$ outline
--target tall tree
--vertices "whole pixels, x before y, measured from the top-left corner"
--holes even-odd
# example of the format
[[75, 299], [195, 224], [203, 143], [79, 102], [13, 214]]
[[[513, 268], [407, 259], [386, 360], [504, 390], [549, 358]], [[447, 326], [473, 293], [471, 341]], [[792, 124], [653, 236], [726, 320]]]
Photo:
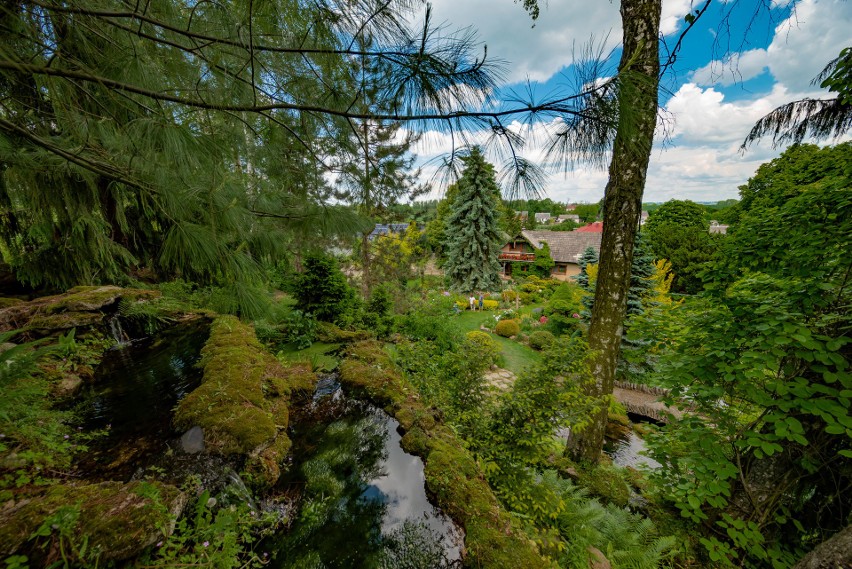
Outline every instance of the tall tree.
[[603, 216], [605, 220], [601, 246], [601, 260], [589, 333], [589, 348], [592, 355], [591, 370], [594, 382], [589, 384], [588, 394], [601, 400], [598, 409], [584, 429], [573, 434], [568, 448], [575, 458], [595, 463], [600, 456], [607, 418], [607, 396], [612, 394], [627, 303], [634, 243], [641, 212], [641, 203], [656, 123], [660, 65], [658, 47], [661, 0], [622, 0], [620, 10], [623, 27], [623, 50], [620, 63], [617, 100], [618, 122], [609, 170], [609, 178], [605, 191]]
[[465, 170], [457, 185], [457, 192], [446, 226], [446, 245], [447, 259], [444, 270], [453, 288], [460, 291], [469, 292], [498, 289], [500, 285], [498, 254], [501, 246], [498, 228], [498, 205], [494, 194], [499, 191], [495, 178], [493, 166], [486, 161], [478, 148], [474, 147], [465, 159]]

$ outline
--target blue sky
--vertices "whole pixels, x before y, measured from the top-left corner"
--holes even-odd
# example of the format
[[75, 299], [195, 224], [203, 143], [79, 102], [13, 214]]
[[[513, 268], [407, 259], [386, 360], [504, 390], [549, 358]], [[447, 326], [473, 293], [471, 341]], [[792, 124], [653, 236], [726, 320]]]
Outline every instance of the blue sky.
[[[712, 201], [738, 197], [738, 186], [746, 182], [759, 165], [777, 156], [783, 149], [773, 149], [768, 139], [742, 154], [738, 148], [755, 121], [780, 104], [807, 96], [825, 95], [809, 81], [844, 47], [852, 44], [852, 0], [775, 0], [754, 18], [756, 6], [764, 4], [763, 0], [717, 1], [687, 36], [673, 70], [663, 78], [660, 103], [663, 108], [645, 192], [645, 201], [676, 199]], [[547, 93], [557, 87], [572, 63], [572, 54], [591, 38], [613, 51], [616, 66], [621, 35], [618, 1], [592, 0], [541, 0], [541, 16], [534, 26], [521, 6], [509, 0], [433, 0], [433, 21], [442, 22], [450, 29], [474, 27], [491, 56], [508, 61], [506, 89], [523, 89], [528, 80], [537, 92]], [[559, 201], [594, 202], [602, 197], [607, 178], [606, 171], [585, 167], [566, 172], [550, 172], [547, 184], [547, 196]], [[669, 45], [674, 43], [685, 25], [683, 16], [695, 8], [689, 0], [663, 0], [662, 30]], [[446, 135], [428, 132], [418, 153], [423, 161], [450, 149], [451, 143]], [[527, 149], [528, 158], [536, 160], [541, 154], [534, 148]], [[432, 167], [426, 164], [424, 178], [434, 173]]]

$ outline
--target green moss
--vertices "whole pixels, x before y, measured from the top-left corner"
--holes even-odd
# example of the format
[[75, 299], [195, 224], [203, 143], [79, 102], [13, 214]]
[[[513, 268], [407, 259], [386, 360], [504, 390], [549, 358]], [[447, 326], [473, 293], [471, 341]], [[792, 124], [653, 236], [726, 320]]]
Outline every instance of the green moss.
[[199, 424], [205, 431], [205, 441], [212, 450], [224, 454], [251, 455], [247, 467], [259, 487], [267, 487], [276, 481], [280, 472], [278, 465], [291, 446], [286, 434], [289, 419], [288, 399], [293, 389], [309, 389], [317, 377], [303, 363], [285, 367], [265, 350], [255, 336], [253, 329], [231, 316], [221, 316], [213, 322], [210, 337], [202, 350], [200, 364], [204, 370], [202, 384], [180, 402], [175, 415], [175, 425], [183, 430]]
[[84, 311], [96, 310], [112, 304], [121, 299], [133, 300], [156, 297], [160, 295], [158, 291], [134, 289], [129, 289], [113, 286], [79, 286], [71, 289], [64, 294], [56, 297], [45, 305], [44, 311], [48, 313]]
[[[16, 552], [28, 547], [32, 534], [39, 533], [32, 548], [31, 561], [41, 561], [46, 567], [58, 553], [55, 548], [43, 548], [38, 545], [57, 538], [61, 534], [65, 544], [64, 553], [71, 557], [71, 561], [82, 561], [88, 566], [97, 557], [101, 561], [126, 559], [134, 556], [171, 532], [173, 522], [185, 503], [185, 496], [172, 486], [158, 483], [134, 482], [125, 485], [118, 482], [106, 482], [83, 486], [55, 485], [42, 495], [25, 500], [4, 509], [0, 515], [0, 553]], [[83, 543], [88, 543], [85, 559], [75, 559]]]
[[15, 306], [25, 303], [22, 300], [14, 298], [4, 297], [0, 297], [0, 309], [6, 308], [8, 307]]
[[534, 542], [500, 506], [474, 459], [452, 432], [437, 421], [431, 411], [423, 405], [414, 389], [407, 385], [380, 344], [374, 340], [351, 345], [340, 367], [341, 381], [351, 388], [393, 412], [405, 433], [402, 440], [403, 448], [424, 458], [427, 489], [435, 496], [439, 506], [465, 529], [466, 565], [471, 567], [494, 568], [518, 567], [531, 568], [554, 567], [555, 563], [543, 556]]
[[33, 330], [63, 330], [78, 327], [84, 327], [97, 325], [101, 323], [104, 317], [102, 313], [98, 312], [63, 312], [53, 314], [35, 315], [29, 322], [26, 328]]
[[610, 464], [602, 463], [596, 466], [582, 469], [579, 472], [578, 484], [587, 488], [593, 494], [612, 504], [622, 507], [627, 506], [630, 496], [630, 489], [622, 470]]

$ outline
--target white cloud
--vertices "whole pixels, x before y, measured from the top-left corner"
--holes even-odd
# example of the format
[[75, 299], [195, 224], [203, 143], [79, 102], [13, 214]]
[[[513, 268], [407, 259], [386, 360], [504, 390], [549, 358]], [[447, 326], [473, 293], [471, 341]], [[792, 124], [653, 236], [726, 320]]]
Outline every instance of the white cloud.
[[768, 52], [764, 49], [755, 49], [735, 54], [723, 61], [715, 60], [692, 72], [689, 78], [698, 85], [720, 85], [727, 86], [737, 83], [746, 81], [762, 74], [769, 64]]
[[564, 67], [571, 64], [575, 47], [579, 48], [594, 34], [597, 43], [609, 34], [605, 49], [613, 49], [621, 41], [620, 20], [617, 2], [541, 2], [542, 7], [539, 19], [534, 23], [519, 4], [506, 0], [433, 0], [433, 22], [446, 23], [449, 29], [471, 27], [477, 30], [479, 38], [488, 46], [488, 55], [509, 62], [507, 78], [510, 83], [524, 81], [528, 78], [534, 81], [545, 81]]
[[680, 30], [680, 26], [684, 21], [684, 16], [691, 11], [693, 2], [690, 0], [664, 0], [662, 7], [660, 30], [662, 34], [668, 36]]
[[852, 25], [852, 3], [845, 0], [801, 0], [795, 7], [795, 11], [775, 28], [772, 43], [765, 49], [754, 49], [732, 54], [724, 60], [715, 60], [692, 73], [689, 79], [700, 85], [729, 85], [756, 77], [768, 68], [774, 78], [792, 92], [801, 92], [810, 89], [809, 84], [812, 78], [832, 59], [838, 55], [841, 49], [849, 45], [849, 30]]

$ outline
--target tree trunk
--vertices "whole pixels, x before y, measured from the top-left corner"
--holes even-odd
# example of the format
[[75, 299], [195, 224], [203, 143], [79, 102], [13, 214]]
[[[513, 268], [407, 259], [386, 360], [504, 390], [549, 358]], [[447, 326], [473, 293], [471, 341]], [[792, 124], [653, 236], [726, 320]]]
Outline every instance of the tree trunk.
[[601, 400], [601, 406], [590, 420], [589, 425], [572, 436], [568, 451], [577, 460], [596, 462], [601, 452], [607, 418], [608, 396], [612, 394], [626, 305], [635, 237], [641, 210], [641, 203], [656, 122], [659, 73], [658, 39], [661, 8], [661, 0], [622, 0], [620, 9], [624, 31], [623, 52], [619, 66], [620, 86], [618, 97], [618, 125], [604, 198], [604, 224], [600, 255], [600, 263], [589, 334], [594, 382], [587, 389], [591, 395]]

